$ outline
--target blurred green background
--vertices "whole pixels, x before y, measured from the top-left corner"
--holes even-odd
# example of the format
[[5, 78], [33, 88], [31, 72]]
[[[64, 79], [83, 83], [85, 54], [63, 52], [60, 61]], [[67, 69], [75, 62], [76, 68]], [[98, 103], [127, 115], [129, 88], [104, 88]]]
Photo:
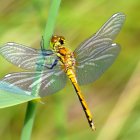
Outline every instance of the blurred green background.
[[[92, 35], [94, 33], [116, 12], [122, 12], [126, 14], [126, 21], [121, 31], [116, 40], [122, 46], [122, 50], [119, 56], [115, 62], [100, 79], [89, 85], [81, 87], [92, 114], [93, 114], [97, 129], [96, 132], [92, 132], [89, 127], [86, 119], [80, 104], [73, 88], [69, 80], [66, 87], [58, 93], [47, 97], [44, 100], [45, 104], [38, 104], [37, 113], [32, 135], [32, 140], [64, 140], [62, 139], [71, 140], [118, 140], [140, 140], [140, 69], [140, 0], [119, 0], [115, 1], [109, 0], [62, 0], [57, 20], [54, 34], [63, 35], [66, 39], [69, 47], [73, 50], [85, 39]], [[0, 0], [0, 44], [11, 41], [23, 44], [36, 48], [40, 48], [40, 42], [42, 34], [43, 34], [50, 4], [50, 0], [33, 0], [29, 1], [25, 0]], [[3, 109], [0, 109], [0, 139], [5, 140], [19, 140], [27, 104], [23, 104]], [[9, 63], [0, 56], [0, 78], [9, 73], [22, 70]]]

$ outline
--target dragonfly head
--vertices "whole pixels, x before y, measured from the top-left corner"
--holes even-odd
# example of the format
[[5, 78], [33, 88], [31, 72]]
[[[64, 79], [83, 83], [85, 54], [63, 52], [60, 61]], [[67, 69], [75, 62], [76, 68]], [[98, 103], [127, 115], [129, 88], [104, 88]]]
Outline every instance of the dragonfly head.
[[56, 36], [52, 36], [51, 41], [52, 42], [50, 42], [53, 49], [55, 51], [59, 50], [65, 43], [65, 38], [62, 36], [58, 36], [54, 35]]

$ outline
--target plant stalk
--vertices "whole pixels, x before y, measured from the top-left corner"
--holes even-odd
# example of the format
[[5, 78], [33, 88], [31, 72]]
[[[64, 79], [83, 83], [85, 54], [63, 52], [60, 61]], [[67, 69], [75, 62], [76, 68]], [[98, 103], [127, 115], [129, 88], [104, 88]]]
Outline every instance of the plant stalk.
[[[44, 36], [43, 34], [44, 40], [44, 47], [46, 50], [49, 46], [50, 39], [53, 33], [55, 25], [55, 23], [57, 16], [61, 1], [62, 0], [51, 0], [51, 5], [49, 10], [48, 17], [45, 29]], [[32, 101], [29, 101], [27, 107], [24, 123], [24, 124], [21, 135], [21, 140], [30, 140], [33, 126], [34, 122], [35, 115], [36, 113], [36, 109], [37, 103]], [[38, 91], [39, 90], [34, 90], [33, 89], [32, 95], [38, 95]], [[33, 93], [34, 92], [36, 91], [37, 93]]]

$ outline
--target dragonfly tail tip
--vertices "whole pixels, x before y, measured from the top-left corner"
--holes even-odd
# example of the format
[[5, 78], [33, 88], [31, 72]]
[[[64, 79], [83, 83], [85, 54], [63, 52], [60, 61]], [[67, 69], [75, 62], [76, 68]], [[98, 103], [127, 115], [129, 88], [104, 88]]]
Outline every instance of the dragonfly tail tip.
[[91, 129], [94, 131], [96, 131], [96, 128], [94, 124], [92, 122], [91, 127]]

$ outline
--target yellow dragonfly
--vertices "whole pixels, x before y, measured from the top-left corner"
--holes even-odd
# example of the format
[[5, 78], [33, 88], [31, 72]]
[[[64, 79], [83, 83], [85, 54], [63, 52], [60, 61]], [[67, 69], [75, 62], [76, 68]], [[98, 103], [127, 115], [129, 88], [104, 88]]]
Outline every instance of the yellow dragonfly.
[[66, 84], [67, 77], [69, 78], [73, 85], [82, 106], [86, 116], [89, 124], [93, 131], [95, 127], [92, 116], [84, 98], [80, 89], [79, 85], [84, 85], [93, 82], [102, 75], [105, 70], [112, 64], [118, 55], [120, 51], [120, 47], [117, 43], [113, 43], [113, 41], [119, 32], [123, 24], [126, 16], [122, 13], [116, 13], [92, 36], [76, 48], [74, 52], [67, 48], [65, 44], [65, 38], [61, 36], [52, 36], [50, 43], [51, 49], [45, 50], [42, 42], [41, 46], [41, 50], [34, 49], [23, 45], [11, 42], [7, 43], [0, 48], [0, 54], [4, 57], [10, 62], [19, 67], [28, 70], [27, 72], [12, 73], [5, 76], [1, 81], [8, 83], [11, 88], [15, 86], [20, 88], [24, 90], [27, 95], [32, 95], [32, 90], [36, 85], [40, 84], [40, 87], [38, 95], [42, 97], [55, 93], [63, 88]]

